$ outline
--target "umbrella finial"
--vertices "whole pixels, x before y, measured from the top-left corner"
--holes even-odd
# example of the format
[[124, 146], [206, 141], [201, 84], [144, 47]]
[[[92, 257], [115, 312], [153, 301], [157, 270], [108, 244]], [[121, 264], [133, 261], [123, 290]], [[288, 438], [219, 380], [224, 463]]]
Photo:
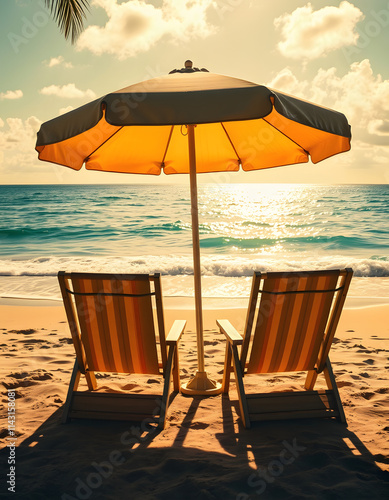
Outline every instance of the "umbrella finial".
[[173, 70], [169, 72], [169, 74], [178, 73], [185, 73], [204, 72], [208, 72], [208, 70], [204, 68], [201, 68], [193, 67], [193, 62], [190, 60], [186, 60], [184, 64], [184, 68], [180, 69], [173, 69]]

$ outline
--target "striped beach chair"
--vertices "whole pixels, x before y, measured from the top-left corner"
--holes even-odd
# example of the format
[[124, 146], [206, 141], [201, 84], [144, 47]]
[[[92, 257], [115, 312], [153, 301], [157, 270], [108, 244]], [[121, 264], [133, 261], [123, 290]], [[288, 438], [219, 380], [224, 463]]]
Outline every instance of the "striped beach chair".
[[[232, 365], [234, 370], [241, 416], [244, 426], [249, 429], [251, 421], [319, 417], [337, 417], [341, 422], [346, 423], [344, 412], [328, 355], [348, 290], [353, 271], [349, 269], [337, 270], [302, 272], [271, 272], [264, 274], [258, 272], [254, 273], [244, 333], [243, 337], [238, 333], [228, 320], [218, 320], [217, 324], [227, 339], [227, 343], [223, 381], [223, 393], [228, 393]], [[280, 372], [307, 372], [304, 391], [278, 392], [255, 394], [246, 394], [242, 378], [247, 374], [267, 374]], [[328, 390], [313, 390], [317, 377], [323, 371]], [[256, 305], [260, 294], [259, 306]], [[241, 346], [239, 355], [237, 346]]]
[[[165, 335], [160, 274], [148, 275], [130, 274], [126, 275], [77, 273], [68, 273], [60, 271], [58, 277], [68, 321], [76, 353], [76, 358], [63, 414], [63, 422], [67, 422], [70, 418], [92, 418], [118, 420], [140, 421], [151, 418], [158, 421], [158, 426], [164, 428], [172, 375], [174, 391], [179, 391], [180, 387], [177, 346], [187, 321], [179, 320], [175, 321], [167, 337]], [[97, 392], [95, 372], [156, 375], [164, 377], [163, 395], [130, 393]], [[85, 376], [89, 390], [77, 391], [81, 374]], [[155, 301], [156, 322], [153, 313], [153, 297]]]

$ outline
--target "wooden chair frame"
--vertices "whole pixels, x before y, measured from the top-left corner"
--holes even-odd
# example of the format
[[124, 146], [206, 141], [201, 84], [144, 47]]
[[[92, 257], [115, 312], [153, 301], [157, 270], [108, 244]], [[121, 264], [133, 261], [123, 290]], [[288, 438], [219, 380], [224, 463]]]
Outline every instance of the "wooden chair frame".
[[[251, 421], [264, 420], [321, 417], [335, 417], [346, 424], [346, 420], [339, 393], [328, 355], [342, 311], [353, 273], [351, 269], [329, 271], [317, 271], [298, 273], [266, 273], [254, 272], [244, 333], [243, 338], [228, 320], [216, 320], [221, 332], [225, 335], [227, 340], [222, 389], [223, 393], [227, 394], [229, 390], [230, 376], [233, 368], [237, 388], [241, 418], [245, 427], [249, 429]], [[320, 273], [338, 273], [339, 283], [336, 290], [328, 290], [335, 292], [330, 310], [325, 322], [325, 329], [315, 366], [307, 372], [304, 391], [262, 393], [246, 395], [243, 380], [247, 372], [247, 360], [250, 344], [254, 335], [253, 330], [256, 314], [257, 302], [261, 283], [270, 278], [293, 277], [309, 277], [316, 276]], [[323, 391], [313, 390], [317, 377], [323, 371], [328, 390]], [[240, 356], [237, 347], [241, 345]], [[294, 292], [278, 292], [281, 294]], [[323, 292], [318, 289], [314, 292]]]
[[[184, 331], [186, 324], [186, 320], [175, 320], [167, 337], [165, 339], [165, 330], [160, 277], [159, 273], [152, 275], [127, 274], [69, 273], [62, 271], [58, 273], [58, 278], [75, 351], [76, 357], [63, 413], [62, 422], [67, 422], [72, 418], [92, 418], [118, 420], [141, 421], [145, 419], [154, 420], [159, 414], [158, 427], [164, 428], [166, 420], [166, 413], [169, 402], [171, 380], [173, 377], [173, 388], [175, 392], [180, 392], [180, 385], [178, 351], [178, 343]], [[89, 369], [89, 363], [82, 337], [79, 320], [79, 312], [71, 296], [76, 294], [72, 289], [72, 280], [83, 279], [113, 279], [123, 281], [145, 280], [154, 283], [154, 291], [149, 294], [154, 296], [157, 316], [157, 323], [159, 338], [161, 360], [158, 364], [160, 368], [160, 375], [164, 378], [163, 395], [147, 394], [130, 394], [94, 392], [97, 388], [95, 373]], [[89, 391], [77, 391], [81, 375], [85, 376]]]

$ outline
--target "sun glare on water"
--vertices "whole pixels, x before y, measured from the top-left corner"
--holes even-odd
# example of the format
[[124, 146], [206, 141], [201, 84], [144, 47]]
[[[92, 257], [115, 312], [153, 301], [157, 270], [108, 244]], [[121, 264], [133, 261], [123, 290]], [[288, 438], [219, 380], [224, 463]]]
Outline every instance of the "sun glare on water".
[[200, 219], [204, 221], [200, 228], [202, 235], [209, 234], [223, 239], [224, 243], [231, 248], [234, 244], [241, 249], [253, 249], [270, 252], [282, 250], [284, 241], [291, 238], [306, 238], [318, 236], [325, 217], [325, 213], [320, 214], [320, 224], [316, 224], [319, 208], [318, 200], [310, 198], [308, 190], [299, 185], [290, 185], [258, 184], [254, 185], [244, 184], [231, 186], [230, 190], [224, 185], [222, 191], [216, 186], [207, 186], [206, 192], [201, 196], [200, 211]]

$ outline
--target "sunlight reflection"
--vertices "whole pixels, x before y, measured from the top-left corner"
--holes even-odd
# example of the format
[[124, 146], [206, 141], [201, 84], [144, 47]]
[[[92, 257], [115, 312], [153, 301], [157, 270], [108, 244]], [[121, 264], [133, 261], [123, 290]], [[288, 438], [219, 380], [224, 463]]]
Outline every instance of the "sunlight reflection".
[[[317, 226], [317, 209], [319, 204], [311, 188], [303, 185], [269, 184], [258, 185], [242, 184], [223, 188], [213, 185], [207, 185], [202, 192], [200, 202], [200, 218], [208, 221], [210, 215], [216, 215], [211, 222], [201, 225], [200, 231], [202, 235], [211, 234], [222, 239], [222, 242], [231, 248], [243, 250], [258, 249], [266, 247], [268, 251], [272, 251], [276, 246], [278, 250], [283, 249], [283, 240], [295, 238], [297, 244], [299, 239], [316, 237], [324, 232], [328, 214], [321, 213], [321, 224]], [[204, 247], [208, 246], [205, 240]]]

